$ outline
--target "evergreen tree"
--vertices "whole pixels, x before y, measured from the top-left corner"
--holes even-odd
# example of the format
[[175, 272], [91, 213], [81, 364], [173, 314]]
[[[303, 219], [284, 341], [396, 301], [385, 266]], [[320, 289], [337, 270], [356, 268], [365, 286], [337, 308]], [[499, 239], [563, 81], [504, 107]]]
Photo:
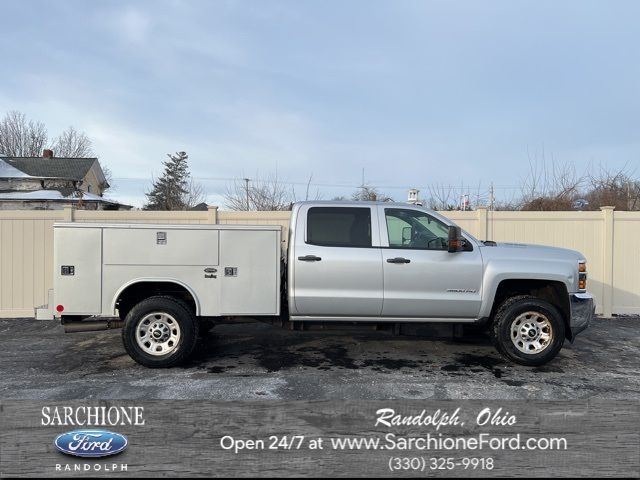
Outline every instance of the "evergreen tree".
[[161, 177], [153, 181], [153, 187], [151, 191], [146, 193], [147, 199], [147, 203], [144, 207], [145, 210], [184, 210], [188, 207], [186, 199], [189, 192], [189, 181], [190, 175], [187, 161], [188, 155], [184, 152], [176, 152], [176, 155], [168, 154], [169, 160], [163, 161], [164, 171]]

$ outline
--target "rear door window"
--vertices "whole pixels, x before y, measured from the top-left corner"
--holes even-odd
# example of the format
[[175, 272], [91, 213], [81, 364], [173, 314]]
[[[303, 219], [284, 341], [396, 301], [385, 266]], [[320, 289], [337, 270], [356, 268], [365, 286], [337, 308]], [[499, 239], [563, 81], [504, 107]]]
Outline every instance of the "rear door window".
[[341, 247], [372, 247], [371, 222], [371, 209], [367, 207], [313, 207], [308, 210], [307, 217], [307, 236], [306, 243], [315, 245]]

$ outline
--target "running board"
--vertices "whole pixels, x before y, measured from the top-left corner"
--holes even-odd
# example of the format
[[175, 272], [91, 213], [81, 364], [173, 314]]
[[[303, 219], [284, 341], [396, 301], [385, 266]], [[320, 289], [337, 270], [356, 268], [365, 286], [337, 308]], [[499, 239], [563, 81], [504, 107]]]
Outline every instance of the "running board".
[[122, 328], [125, 322], [118, 319], [109, 319], [111, 320], [89, 321], [76, 321], [65, 323], [63, 324], [65, 333], [69, 333], [90, 332]]
[[481, 318], [451, 317], [437, 317], [427, 318], [405, 317], [366, 317], [344, 316], [304, 316], [290, 315], [290, 321], [330, 322], [385, 323], [476, 323], [481, 321]]

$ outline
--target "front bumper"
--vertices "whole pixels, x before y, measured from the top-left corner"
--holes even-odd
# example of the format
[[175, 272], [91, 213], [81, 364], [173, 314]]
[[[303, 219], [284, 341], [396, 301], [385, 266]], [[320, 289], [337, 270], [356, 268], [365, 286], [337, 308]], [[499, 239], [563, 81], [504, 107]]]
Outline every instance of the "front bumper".
[[591, 294], [584, 292], [586, 293], [576, 293], [570, 294], [570, 334], [569, 338], [572, 342], [576, 335], [586, 329], [594, 316], [595, 306], [594, 298]]

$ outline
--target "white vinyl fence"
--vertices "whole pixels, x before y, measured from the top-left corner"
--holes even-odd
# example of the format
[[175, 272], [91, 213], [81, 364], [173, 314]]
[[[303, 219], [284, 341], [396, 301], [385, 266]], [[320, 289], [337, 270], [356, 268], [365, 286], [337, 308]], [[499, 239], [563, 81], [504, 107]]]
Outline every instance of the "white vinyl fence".
[[[597, 312], [609, 317], [613, 314], [640, 314], [640, 212], [624, 212], [605, 206], [599, 212], [492, 212], [484, 209], [468, 212], [441, 212], [479, 239], [540, 244], [569, 248], [582, 252], [588, 260], [589, 289], [597, 298]], [[33, 317], [34, 307], [46, 303], [47, 293], [52, 283], [53, 223], [60, 221], [127, 223], [226, 224], [278, 224], [284, 227], [283, 238], [286, 242], [290, 212], [236, 212], [218, 211], [217, 207], [210, 207], [206, 212], [90, 211], [67, 209], [56, 211], [0, 211], [0, 318]]]

